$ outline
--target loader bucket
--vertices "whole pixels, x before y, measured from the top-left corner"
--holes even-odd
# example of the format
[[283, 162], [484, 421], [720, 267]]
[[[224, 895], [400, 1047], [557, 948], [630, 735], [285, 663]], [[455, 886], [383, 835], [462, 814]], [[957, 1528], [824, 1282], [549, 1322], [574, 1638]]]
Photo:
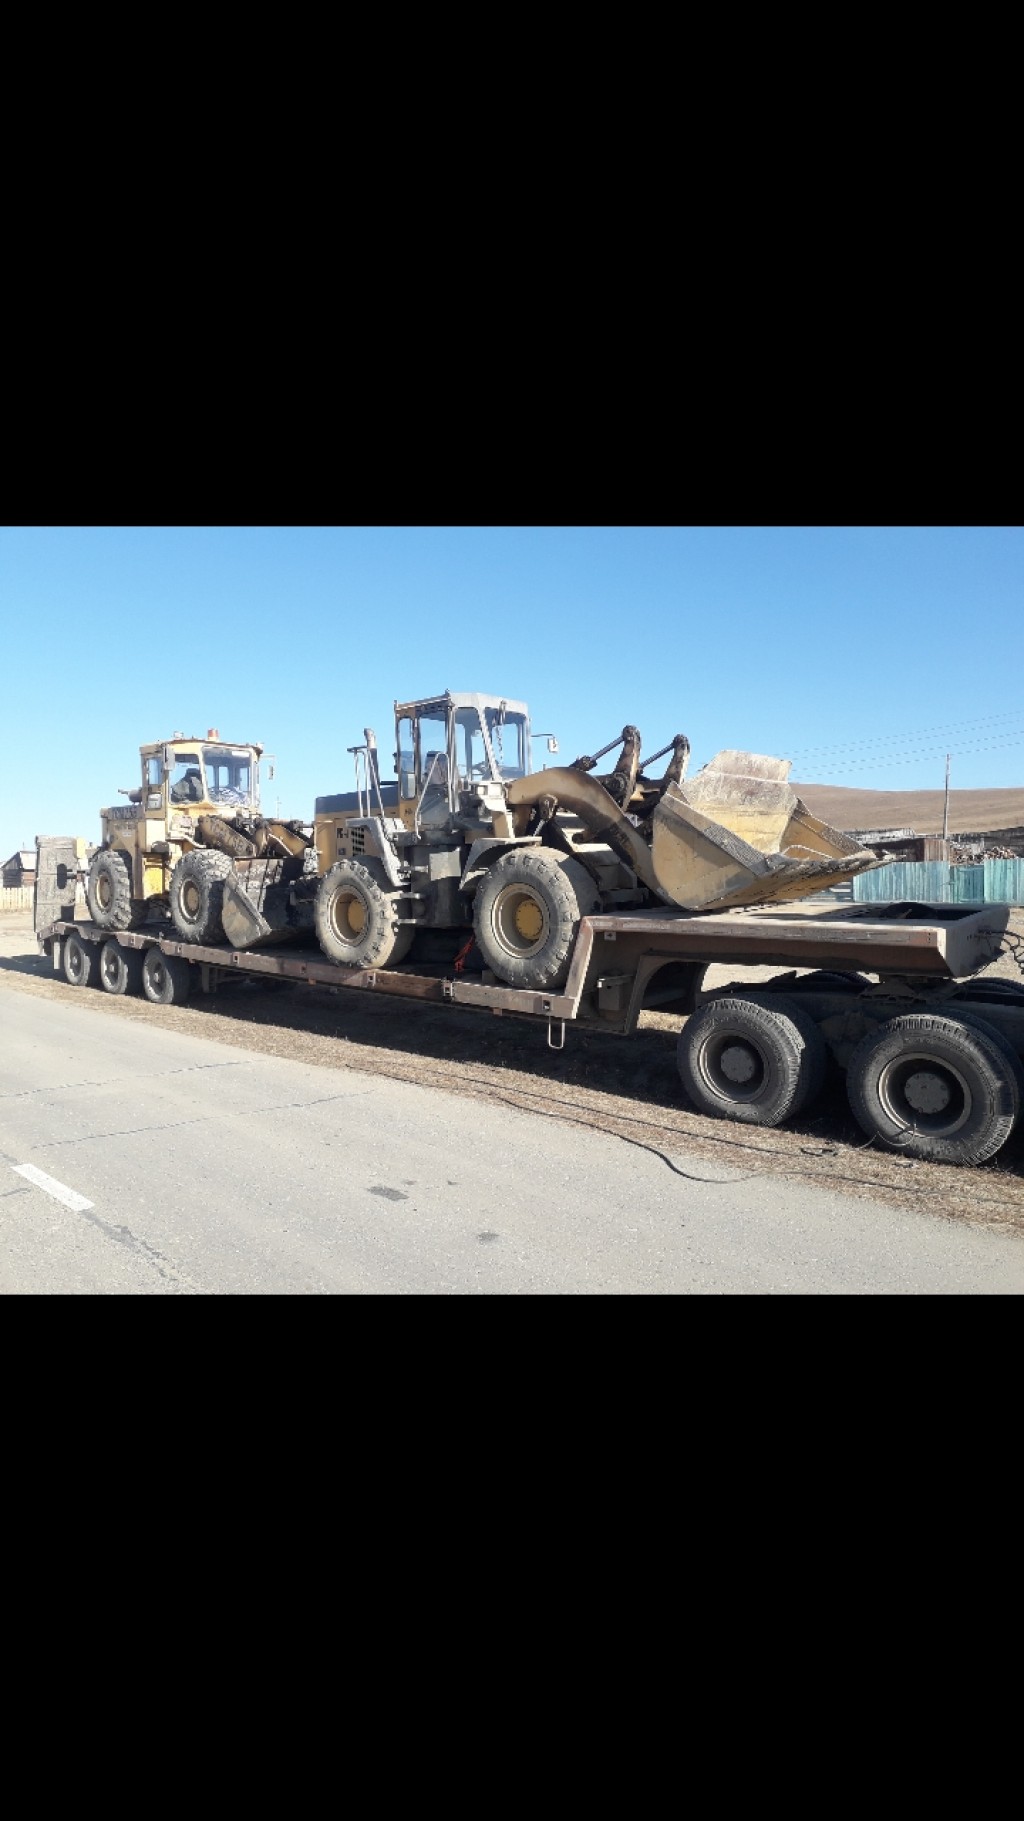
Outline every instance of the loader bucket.
[[247, 949], [259, 946], [273, 939], [273, 933], [268, 923], [237, 881], [229, 876], [224, 882], [222, 904], [222, 920], [225, 933], [231, 945], [237, 949]]
[[268, 881], [277, 884], [283, 872], [296, 870], [289, 863], [274, 859], [267, 861], [241, 861], [239, 874], [226, 877], [223, 885], [222, 918], [225, 935], [234, 948], [244, 950], [290, 942], [299, 938], [300, 932], [288, 924], [280, 892], [268, 891]]
[[692, 911], [709, 911], [804, 898], [881, 864], [875, 854], [811, 815], [787, 782], [790, 761], [727, 749], [719, 754], [699, 773], [685, 784], [669, 784], [652, 818], [652, 863], [658, 892], [669, 902]]

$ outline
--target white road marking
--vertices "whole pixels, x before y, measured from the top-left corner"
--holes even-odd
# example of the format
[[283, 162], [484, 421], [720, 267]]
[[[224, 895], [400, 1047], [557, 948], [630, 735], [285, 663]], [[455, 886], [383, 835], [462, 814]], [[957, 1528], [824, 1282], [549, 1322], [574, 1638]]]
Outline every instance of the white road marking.
[[81, 1212], [94, 1207], [93, 1203], [31, 1164], [11, 1166], [14, 1171], [73, 1211]]

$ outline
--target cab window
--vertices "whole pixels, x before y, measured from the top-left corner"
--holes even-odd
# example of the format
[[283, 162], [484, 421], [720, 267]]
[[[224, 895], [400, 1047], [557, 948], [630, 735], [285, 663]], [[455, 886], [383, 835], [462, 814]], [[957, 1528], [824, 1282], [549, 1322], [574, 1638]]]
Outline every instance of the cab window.
[[200, 759], [198, 753], [182, 753], [174, 752], [170, 784], [170, 800], [174, 803], [184, 804], [206, 800]]
[[444, 715], [423, 714], [418, 718], [419, 767], [418, 774], [418, 786], [421, 791], [427, 786], [432, 795], [436, 790], [448, 798], [448, 782], [447, 721]]
[[521, 715], [508, 713], [500, 708], [487, 707], [485, 711], [490, 742], [500, 776], [506, 780], [523, 776], [527, 770], [525, 732], [525, 718]]
[[413, 724], [410, 717], [401, 717], [397, 724], [397, 746], [395, 758], [396, 770], [399, 782], [399, 793], [401, 800], [408, 802], [416, 797], [415, 754]]
[[491, 778], [491, 768], [478, 712], [476, 708], [459, 708], [455, 714], [455, 742], [456, 764], [461, 782]]

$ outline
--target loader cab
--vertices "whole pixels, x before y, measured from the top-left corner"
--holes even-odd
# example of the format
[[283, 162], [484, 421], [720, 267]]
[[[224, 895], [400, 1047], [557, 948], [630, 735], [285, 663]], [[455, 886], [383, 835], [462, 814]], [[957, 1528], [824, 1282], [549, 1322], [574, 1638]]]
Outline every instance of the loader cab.
[[488, 695], [448, 692], [444, 696], [396, 706], [396, 764], [400, 815], [406, 827], [421, 832], [453, 830], [452, 819], [470, 803], [492, 803], [496, 809], [504, 801], [503, 784], [530, 771], [529, 719], [526, 704]]
[[146, 817], [212, 812], [230, 818], [236, 813], [259, 814], [259, 787], [258, 764], [261, 746], [229, 744], [209, 735], [206, 740], [176, 738], [141, 748], [143, 805]]

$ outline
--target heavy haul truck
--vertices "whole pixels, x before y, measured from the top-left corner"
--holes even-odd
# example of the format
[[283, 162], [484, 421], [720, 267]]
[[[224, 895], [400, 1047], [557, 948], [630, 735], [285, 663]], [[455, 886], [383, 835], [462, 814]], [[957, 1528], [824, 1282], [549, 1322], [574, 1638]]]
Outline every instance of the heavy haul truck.
[[[121, 922], [95, 918], [96, 871], [90, 868], [90, 922], [75, 921], [75, 839], [40, 840], [36, 890], [37, 939], [68, 983], [116, 994], [140, 990], [158, 1006], [246, 981], [361, 990], [546, 1023], [550, 1046], [562, 1047], [567, 1026], [629, 1035], [647, 1006], [683, 1014], [676, 1059], [687, 1099], [701, 1112], [770, 1127], [808, 1111], [831, 1064], [844, 1072], [853, 1114], [873, 1139], [906, 1155], [963, 1164], [990, 1159], [1008, 1139], [1024, 1104], [1024, 984], [978, 976], [1014, 940], [1005, 906], [860, 905], [794, 915], [785, 906], [878, 862], [811, 816], [788, 786], [786, 761], [724, 752], [687, 783], [688, 742], [679, 735], [656, 758], [671, 754], [664, 776], [649, 779], [635, 727], [624, 728], [615, 767], [601, 775], [596, 767], [611, 747], [567, 766], [532, 772], [527, 707], [500, 697], [451, 694], [397, 706], [396, 779], [381, 780], [373, 732], [355, 749], [356, 791], [318, 799], [312, 828], [260, 818], [255, 747], [228, 747], [226, 771], [220, 741], [174, 741], [142, 750], [145, 770], [136, 815], [104, 821], [133, 889], [110, 894]], [[770, 981], [702, 992], [709, 964], [789, 969]], [[225, 855], [229, 866], [194, 859], [178, 880], [199, 876], [216, 886], [192, 906], [174, 874], [193, 855]], [[144, 904], [179, 912], [173, 924], [130, 927]], [[224, 822], [245, 851], [233, 855], [209, 820]], [[174, 795], [196, 769], [203, 796]], [[114, 826], [135, 820], [132, 835], [119, 841]], [[484, 967], [469, 973], [471, 943]]]

